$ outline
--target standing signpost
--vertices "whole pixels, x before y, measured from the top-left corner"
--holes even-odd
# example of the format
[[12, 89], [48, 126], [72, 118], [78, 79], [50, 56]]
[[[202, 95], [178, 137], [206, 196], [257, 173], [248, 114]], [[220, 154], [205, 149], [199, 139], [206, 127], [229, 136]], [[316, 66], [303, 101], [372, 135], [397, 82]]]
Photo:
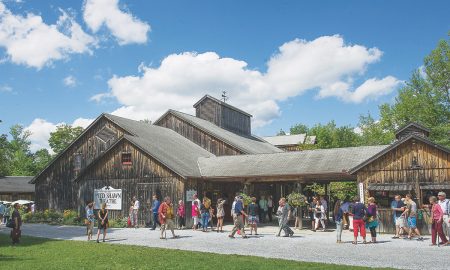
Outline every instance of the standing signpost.
[[122, 189], [115, 189], [109, 186], [106, 186], [100, 189], [94, 189], [94, 195], [95, 209], [100, 209], [102, 204], [105, 203], [108, 210], [122, 210]]

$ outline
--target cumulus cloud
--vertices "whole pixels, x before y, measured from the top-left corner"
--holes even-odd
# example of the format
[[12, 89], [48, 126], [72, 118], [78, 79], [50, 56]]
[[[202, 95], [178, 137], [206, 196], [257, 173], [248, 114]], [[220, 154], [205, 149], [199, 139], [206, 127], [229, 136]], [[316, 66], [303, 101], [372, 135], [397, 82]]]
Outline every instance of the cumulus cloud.
[[12, 62], [16, 64], [21, 64], [39, 69], [57, 60], [66, 59], [72, 54], [92, 53], [91, 48], [96, 45], [96, 39], [84, 32], [79, 24], [75, 22], [72, 16], [62, 10], [60, 16], [55, 24], [46, 24], [40, 16], [32, 13], [28, 13], [24, 16], [13, 13], [0, 1], [0, 47], [4, 47], [8, 58]]
[[129, 12], [124, 11], [119, 8], [119, 0], [85, 0], [83, 7], [83, 17], [86, 23], [93, 32], [99, 31], [103, 25], [105, 26], [118, 41], [120, 45], [123, 45], [131, 43], [147, 43], [147, 34], [150, 30], [150, 25], [147, 23], [142, 21], [135, 17]]
[[114, 114], [135, 119], [155, 119], [170, 108], [193, 114], [192, 105], [206, 93], [218, 96], [223, 90], [227, 91], [230, 97], [229, 103], [245, 110], [253, 115], [253, 127], [260, 127], [268, 124], [282, 113], [278, 102], [303, 94], [307, 91], [316, 90], [318, 99], [334, 97], [347, 102], [359, 103], [367, 100], [371, 100], [390, 93], [400, 83], [393, 75], [379, 79], [370, 77], [360, 85], [354, 85], [354, 81], [362, 79], [369, 65], [380, 60], [383, 53], [377, 48], [367, 48], [361, 45], [346, 44], [340, 35], [320, 37], [311, 41], [295, 39], [280, 46], [278, 51], [267, 61], [267, 71], [263, 72], [249, 68], [247, 62], [231, 58], [220, 57], [217, 53], [211, 52], [200, 53], [190, 52], [168, 55], [158, 67], [144, 66], [140, 65], [138, 69], [139, 74], [124, 77], [114, 76], [108, 81], [109, 95], [103, 93], [92, 97], [92, 100], [99, 101], [106, 97], [114, 97], [122, 106], [112, 113]]
[[[43, 148], [50, 150], [48, 151], [53, 154], [53, 152], [48, 143], [50, 137], [50, 133], [56, 131], [58, 125], [65, 124], [64, 122], [58, 123], [53, 123], [41, 118], [35, 118], [29, 126], [24, 129], [31, 132], [30, 139], [31, 142], [30, 149], [33, 152]], [[73, 127], [80, 126], [85, 128], [92, 123], [94, 119], [78, 118], [71, 124]]]
[[75, 77], [71, 75], [68, 76], [63, 79], [64, 86], [65, 85], [69, 87], [75, 87], [77, 85], [77, 81]]

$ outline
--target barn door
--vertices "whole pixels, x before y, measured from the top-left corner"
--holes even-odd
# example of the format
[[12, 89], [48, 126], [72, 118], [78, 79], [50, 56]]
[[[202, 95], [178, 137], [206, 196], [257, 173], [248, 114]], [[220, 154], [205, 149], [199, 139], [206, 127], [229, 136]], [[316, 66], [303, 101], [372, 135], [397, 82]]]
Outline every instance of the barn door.
[[140, 225], [144, 225], [149, 226], [150, 222], [151, 214], [152, 195], [155, 194], [154, 185], [153, 183], [138, 183], [136, 187], [136, 193], [141, 205], [140, 206], [139, 216], [138, 220]]

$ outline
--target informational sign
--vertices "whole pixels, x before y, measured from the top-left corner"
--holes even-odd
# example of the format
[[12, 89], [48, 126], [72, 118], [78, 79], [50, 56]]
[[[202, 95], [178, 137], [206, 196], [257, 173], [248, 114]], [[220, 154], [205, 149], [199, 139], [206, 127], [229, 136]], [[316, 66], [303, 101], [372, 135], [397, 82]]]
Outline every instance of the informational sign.
[[122, 210], [122, 189], [115, 189], [109, 186], [110, 187], [104, 187], [100, 189], [94, 189], [94, 195], [95, 209], [100, 209], [102, 204], [106, 202], [106, 209], [113, 210]]
[[360, 202], [363, 203], [364, 203], [364, 185], [363, 183], [359, 183], [359, 192]]
[[193, 200], [193, 196], [198, 193], [196, 192], [198, 191], [191, 189], [189, 190], [187, 190], [186, 193], [186, 201], [191, 201]]

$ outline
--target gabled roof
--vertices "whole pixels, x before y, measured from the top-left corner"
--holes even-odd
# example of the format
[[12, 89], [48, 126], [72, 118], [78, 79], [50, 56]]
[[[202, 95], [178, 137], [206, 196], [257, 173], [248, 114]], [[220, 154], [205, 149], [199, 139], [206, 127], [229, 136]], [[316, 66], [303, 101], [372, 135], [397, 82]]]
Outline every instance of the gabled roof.
[[[149, 155], [174, 172], [182, 177], [193, 176], [200, 176], [200, 172], [198, 168], [197, 161], [199, 157], [209, 157], [214, 155], [181, 135], [170, 129], [142, 122], [107, 114], [105, 116], [122, 128], [135, 135], [134, 136], [125, 134], [121, 140], [125, 139]], [[79, 174], [78, 178], [89, 168], [93, 166], [97, 162], [119, 142], [117, 142], [90, 164]]]
[[33, 193], [35, 192], [35, 188], [34, 184], [29, 183], [33, 177], [31, 176], [3, 176], [5, 177], [0, 177], [0, 193]]
[[268, 154], [252, 155], [225, 156], [206, 158], [199, 158], [199, 164], [202, 176], [206, 178], [235, 177], [281, 176], [338, 173], [336, 174], [345, 173], [352, 168], [388, 147], [386, 144], [381, 146], [368, 146], [341, 148], [309, 150], [296, 152], [287, 152]]
[[425, 131], [425, 134], [426, 132], [428, 136], [431, 131], [431, 130], [420, 124], [416, 122], [410, 122], [405, 126], [401, 128], [395, 132], [396, 138], [398, 138], [401, 133], [405, 130], [411, 127], [416, 127], [417, 129]]
[[154, 123], [156, 124], [164, 118], [169, 114], [171, 114], [179, 118], [196, 127], [206, 133], [232, 146], [246, 154], [252, 154], [273, 153], [282, 152], [282, 150], [266, 142], [260, 140], [253, 136], [249, 138], [249, 137], [240, 136], [236, 134], [226, 130], [210, 122], [185, 113], [173, 110], [169, 110]]
[[103, 117], [106, 115], [103, 113], [95, 119], [79, 136], [75, 139], [63, 150], [58, 154], [48, 163], [44, 169], [40, 171], [37, 175], [33, 177], [30, 181], [31, 184], [34, 184], [37, 178], [41, 176], [52, 164], [62, 156], [64, 152], [65, 152], [77, 141], [93, 126]]
[[209, 95], [206, 95], [203, 97], [192, 106], [195, 108], [202, 102], [206, 99], [209, 99], [223, 106], [228, 107], [228, 108], [241, 113], [249, 117], [252, 117], [252, 115], [242, 110], [227, 103], [213, 97]]
[[294, 145], [303, 144], [305, 140], [306, 136], [306, 134], [298, 134], [294, 135], [285, 135], [271, 136], [263, 137], [264, 140], [276, 146], [289, 145]]
[[414, 134], [412, 134], [402, 139], [397, 141], [390, 145], [382, 151], [381, 151], [375, 155], [372, 156], [360, 164], [351, 169], [350, 172], [352, 174], [358, 171], [367, 165], [373, 162], [384, 155], [385, 154], [401, 145], [410, 140], [413, 139], [420, 141], [431, 146], [439, 149], [449, 154], [450, 154], [450, 149], [447, 148], [443, 146], [436, 144], [428, 139], [421, 136], [418, 136]]

